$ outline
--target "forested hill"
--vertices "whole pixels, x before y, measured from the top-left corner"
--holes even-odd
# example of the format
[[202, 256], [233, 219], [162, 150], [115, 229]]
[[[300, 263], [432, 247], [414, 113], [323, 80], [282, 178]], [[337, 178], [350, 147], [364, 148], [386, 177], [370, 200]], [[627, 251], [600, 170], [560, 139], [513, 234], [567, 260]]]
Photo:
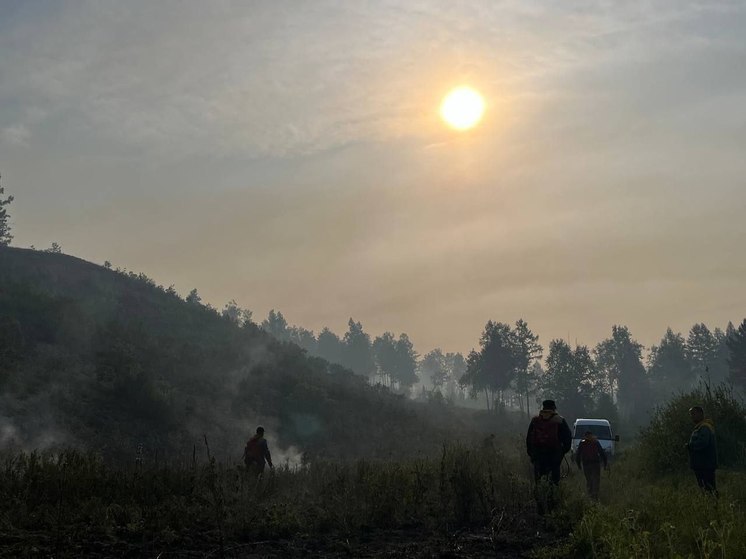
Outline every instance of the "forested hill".
[[278, 342], [249, 321], [242, 325], [196, 302], [185, 302], [173, 290], [160, 288], [145, 276], [115, 271], [66, 255], [3, 247], [0, 251], [0, 443], [2, 447], [44, 448], [70, 445], [94, 450], [117, 460], [133, 456], [138, 445], [144, 445], [145, 453], [173, 459], [191, 456], [194, 444], [202, 444], [205, 433], [214, 452], [237, 459], [249, 434], [258, 423], [264, 424], [276, 449], [285, 448], [288, 453], [335, 458], [389, 455], [431, 450], [448, 437], [446, 425], [454, 420], [447, 411], [429, 416], [424, 405], [411, 402], [319, 358], [310, 358], [295, 345]]

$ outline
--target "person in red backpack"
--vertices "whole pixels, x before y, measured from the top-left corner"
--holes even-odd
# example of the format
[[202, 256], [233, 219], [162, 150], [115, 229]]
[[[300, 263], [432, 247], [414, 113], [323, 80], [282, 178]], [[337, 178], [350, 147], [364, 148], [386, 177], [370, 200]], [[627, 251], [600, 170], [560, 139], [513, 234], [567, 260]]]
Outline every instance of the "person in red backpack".
[[586, 431], [578, 446], [575, 459], [579, 469], [582, 467], [586, 480], [586, 486], [588, 494], [593, 500], [598, 500], [600, 486], [601, 472], [601, 462], [603, 462], [604, 469], [608, 469], [608, 463], [606, 454], [601, 444], [591, 431]]
[[274, 469], [267, 441], [264, 437], [264, 427], [258, 426], [255, 434], [247, 441], [243, 456], [243, 459], [249, 472], [258, 477], [264, 472], [265, 464], [269, 465], [270, 469]]
[[559, 485], [562, 460], [571, 447], [572, 436], [569, 426], [564, 418], [557, 413], [555, 401], [546, 399], [542, 404], [542, 409], [539, 414], [532, 419], [527, 432], [526, 441], [527, 452], [534, 467], [534, 475], [537, 482], [543, 477], [549, 477], [552, 484]]

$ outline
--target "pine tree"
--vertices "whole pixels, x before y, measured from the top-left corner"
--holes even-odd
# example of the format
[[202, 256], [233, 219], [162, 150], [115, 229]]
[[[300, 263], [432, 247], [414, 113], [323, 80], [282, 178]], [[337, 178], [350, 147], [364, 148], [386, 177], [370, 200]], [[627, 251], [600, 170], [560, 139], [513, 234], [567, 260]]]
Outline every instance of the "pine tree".
[[738, 328], [732, 331], [728, 337], [726, 342], [730, 353], [729, 361], [730, 377], [732, 383], [746, 390], [746, 318]]
[[615, 325], [612, 328], [612, 336], [598, 344], [594, 351], [596, 358], [596, 365], [608, 384], [613, 400], [616, 393], [616, 401], [623, 415], [630, 417], [647, 410], [650, 404], [649, 381], [644, 367], [641, 361], [643, 346], [633, 339], [627, 327]]
[[345, 334], [343, 340], [344, 344], [343, 359], [343, 365], [358, 374], [368, 377], [373, 377], [376, 372], [376, 366], [374, 361], [371, 341], [369, 335], [364, 332], [362, 324], [350, 318], [348, 322], [348, 330]]
[[694, 379], [687, 356], [685, 338], [679, 333], [674, 333], [671, 328], [668, 328], [665, 335], [657, 346], [652, 346], [648, 360], [650, 377], [662, 395], [667, 395], [678, 390], [690, 388]]

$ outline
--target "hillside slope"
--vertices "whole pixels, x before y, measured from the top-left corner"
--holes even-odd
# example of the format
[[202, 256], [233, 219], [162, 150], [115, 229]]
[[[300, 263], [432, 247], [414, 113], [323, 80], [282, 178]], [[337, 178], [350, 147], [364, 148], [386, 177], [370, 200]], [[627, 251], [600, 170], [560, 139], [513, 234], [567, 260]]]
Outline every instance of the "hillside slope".
[[66, 255], [11, 248], [0, 249], [0, 446], [25, 448], [73, 446], [94, 450], [112, 458], [129, 459], [141, 443], [147, 455], [176, 459], [191, 457], [194, 445], [202, 443], [205, 434], [217, 455], [239, 458], [244, 440], [258, 422], [265, 425], [278, 455], [338, 458], [411, 454], [431, 451], [460, 427], [449, 409], [430, 415], [423, 405], [414, 404], [319, 358], [309, 358], [295, 345], [277, 342], [250, 322], [241, 327], [202, 305], [186, 303], [177, 294], [157, 287], [147, 277], [121, 273]]

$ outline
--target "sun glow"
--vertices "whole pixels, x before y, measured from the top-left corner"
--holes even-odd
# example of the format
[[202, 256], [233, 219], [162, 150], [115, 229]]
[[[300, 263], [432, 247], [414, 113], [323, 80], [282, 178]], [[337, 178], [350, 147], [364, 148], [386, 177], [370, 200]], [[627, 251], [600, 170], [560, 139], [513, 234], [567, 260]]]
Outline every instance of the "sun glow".
[[470, 87], [462, 86], [450, 91], [443, 100], [440, 107], [440, 115], [447, 124], [456, 129], [461, 130], [466, 130], [471, 128], [478, 124], [484, 114], [485, 106], [484, 100], [480, 93]]

